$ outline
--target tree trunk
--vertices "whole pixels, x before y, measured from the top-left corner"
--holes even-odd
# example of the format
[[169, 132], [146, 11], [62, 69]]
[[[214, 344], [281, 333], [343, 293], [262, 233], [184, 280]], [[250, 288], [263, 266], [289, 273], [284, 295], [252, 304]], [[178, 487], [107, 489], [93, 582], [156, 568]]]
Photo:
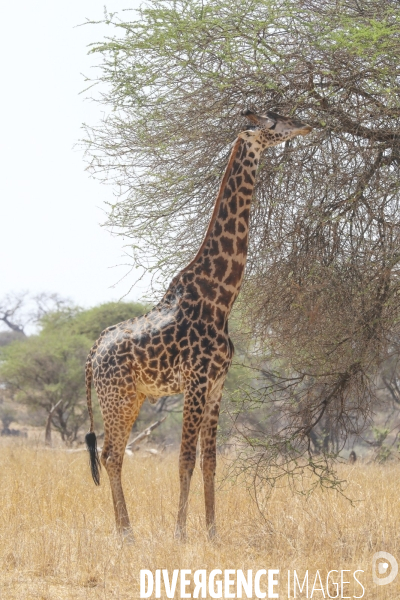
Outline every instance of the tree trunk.
[[55, 411], [60, 404], [61, 404], [62, 400], [60, 399], [56, 404], [56, 405], [52, 407], [48, 414], [47, 421], [46, 419], [45, 434], [45, 445], [51, 447], [52, 443], [51, 432], [51, 423], [52, 417]]
[[51, 410], [48, 415], [46, 422], [45, 431], [45, 445], [51, 447], [52, 443], [51, 432], [51, 420], [53, 412], [53, 410]]

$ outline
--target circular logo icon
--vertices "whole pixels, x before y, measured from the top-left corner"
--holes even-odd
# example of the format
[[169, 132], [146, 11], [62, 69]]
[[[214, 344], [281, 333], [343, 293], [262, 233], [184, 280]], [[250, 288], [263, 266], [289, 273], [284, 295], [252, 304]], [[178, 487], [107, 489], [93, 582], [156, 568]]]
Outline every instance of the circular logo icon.
[[[398, 565], [397, 561], [394, 556], [387, 552], [381, 551], [374, 554], [372, 563], [373, 577], [373, 582], [378, 585], [386, 585], [390, 583], [394, 580], [398, 573]], [[384, 562], [379, 562], [377, 561], [384, 558]], [[389, 573], [385, 578], [381, 576]], [[389, 570], [389, 565], [391, 568], [390, 573]], [[379, 578], [378, 573], [380, 576]]]

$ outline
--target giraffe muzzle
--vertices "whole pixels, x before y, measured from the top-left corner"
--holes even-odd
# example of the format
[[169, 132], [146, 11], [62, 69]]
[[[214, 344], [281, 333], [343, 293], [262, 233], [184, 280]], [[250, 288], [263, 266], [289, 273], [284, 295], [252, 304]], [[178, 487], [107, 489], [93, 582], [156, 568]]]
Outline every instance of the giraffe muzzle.
[[312, 130], [313, 129], [310, 125], [306, 124], [299, 132], [299, 135], [305, 136], [309, 134]]

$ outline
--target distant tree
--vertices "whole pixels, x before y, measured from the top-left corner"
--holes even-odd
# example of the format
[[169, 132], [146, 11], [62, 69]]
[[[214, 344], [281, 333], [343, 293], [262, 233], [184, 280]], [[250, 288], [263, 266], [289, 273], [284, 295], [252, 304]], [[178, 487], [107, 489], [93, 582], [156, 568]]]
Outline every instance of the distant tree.
[[[55, 428], [68, 444], [76, 440], [80, 429], [87, 420], [87, 413], [84, 374], [84, 366], [89, 349], [102, 330], [108, 326], [144, 313], [147, 306], [136, 303], [107, 303], [94, 308], [85, 310], [63, 303], [58, 304], [58, 310], [50, 312], [43, 308], [44, 300], [42, 296], [39, 317], [39, 334], [27, 336], [0, 349], [0, 381], [7, 391], [12, 394], [14, 401], [26, 405], [32, 421], [36, 424], [40, 421], [45, 424], [46, 442], [51, 444], [51, 427]], [[50, 306], [54, 308], [54, 303], [50, 297]]]
[[[59, 431], [63, 440], [70, 443], [76, 439], [79, 429], [87, 419], [83, 370], [90, 341], [82, 336], [70, 335], [66, 332], [55, 332], [51, 334], [41, 334], [30, 336], [23, 342], [14, 342], [1, 352], [0, 374], [1, 380], [12, 392], [15, 401], [25, 404], [36, 422], [40, 413], [45, 421], [51, 413], [51, 422], [55, 429]], [[47, 436], [49, 442], [49, 432]]]
[[0, 331], [0, 346], [5, 345], [26, 335], [26, 328], [30, 325], [37, 325], [40, 320], [46, 315], [52, 312], [58, 311], [70, 305], [69, 301], [54, 293], [44, 293], [33, 295], [28, 294], [28, 292], [21, 292], [19, 293], [9, 293], [0, 299], [0, 325], [3, 325]]
[[18, 417], [17, 411], [11, 405], [0, 404], [0, 420], [3, 427], [3, 431], [8, 431], [11, 423], [17, 421]]
[[[14, 336], [12, 339], [17, 339], [18, 336], [25, 336], [24, 330], [26, 318], [25, 320], [22, 315], [22, 310], [26, 301], [27, 293], [21, 293], [19, 294], [8, 294], [0, 300], [0, 320], [9, 331], [13, 332]], [[4, 335], [3, 340], [8, 339]]]

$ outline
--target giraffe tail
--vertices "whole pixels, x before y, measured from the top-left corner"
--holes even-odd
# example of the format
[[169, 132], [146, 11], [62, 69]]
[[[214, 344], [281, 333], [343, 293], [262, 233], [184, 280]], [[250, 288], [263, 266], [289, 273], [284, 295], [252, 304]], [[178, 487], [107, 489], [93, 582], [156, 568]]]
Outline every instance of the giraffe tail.
[[100, 474], [101, 464], [98, 456], [96, 435], [94, 432], [93, 414], [91, 398], [92, 370], [91, 354], [89, 354], [85, 368], [85, 375], [86, 391], [88, 411], [90, 420], [90, 431], [86, 434], [85, 439], [87, 449], [89, 452], [90, 465], [92, 477], [96, 485], [100, 485]]

